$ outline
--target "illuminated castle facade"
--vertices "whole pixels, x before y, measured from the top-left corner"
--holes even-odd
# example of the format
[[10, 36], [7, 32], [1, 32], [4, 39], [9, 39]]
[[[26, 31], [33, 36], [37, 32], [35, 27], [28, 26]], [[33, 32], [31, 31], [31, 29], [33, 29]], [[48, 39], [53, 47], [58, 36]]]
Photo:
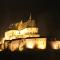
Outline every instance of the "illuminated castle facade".
[[[35, 20], [32, 20], [31, 15], [30, 13], [30, 16], [27, 22], [22, 22], [22, 19], [21, 22], [16, 23], [15, 25], [16, 29], [10, 30], [5, 32], [4, 38], [3, 38], [1, 42], [2, 42], [2, 48], [3, 50], [7, 48], [8, 48], [12, 51], [14, 51], [18, 48], [20, 51], [24, 49], [23, 45], [24, 46], [27, 48], [32, 49], [36, 46], [37, 46], [37, 48], [41, 49], [45, 49], [46, 47], [46, 38], [40, 38], [40, 34], [38, 34], [38, 27], [36, 25]], [[41, 39], [42, 39], [42, 40], [41, 41]]]
[[[24, 50], [25, 48], [30, 49], [35, 49], [33, 48], [42, 49], [46, 49], [46, 44], [47, 38], [45, 37], [46, 38], [41, 38], [39, 33], [38, 32], [39, 29], [36, 25], [36, 23], [34, 19], [33, 21], [30, 13], [30, 16], [28, 20], [26, 21], [28, 22], [23, 22], [22, 20], [19, 22], [15, 24], [14, 24], [13, 28], [14, 27], [17, 29], [12, 29], [8, 31], [5, 32], [4, 36], [1, 41], [0, 44], [0, 51], [3, 51], [4, 49], [8, 49], [12, 51], [14, 51], [18, 49], [20, 51]], [[60, 49], [60, 40], [58, 43], [57, 41], [57, 45], [55, 41], [55, 44], [53, 41], [51, 44], [53, 49]]]
[[10, 30], [6, 32], [5, 33], [5, 40], [10, 40], [14, 39], [21, 38], [34, 37], [40, 37], [40, 35], [38, 33], [38, 27], [36, 27], [36, 25], [35, 20], [32, 20], [31, 17], [31, 13], [30, 16], [27, 22], [22, 22], [22, 19], [21, 22], [16, 23], [15, 26], [16, 29], [14, 30]]

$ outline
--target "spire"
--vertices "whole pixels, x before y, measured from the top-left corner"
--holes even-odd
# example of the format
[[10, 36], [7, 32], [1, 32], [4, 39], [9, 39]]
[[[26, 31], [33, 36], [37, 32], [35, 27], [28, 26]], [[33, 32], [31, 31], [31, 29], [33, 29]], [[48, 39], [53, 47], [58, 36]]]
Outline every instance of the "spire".
[[21, 24], [23, 23], [21, 19], [20, 25]]
[[31, 11], [30, 13], [29, 20], [33, 19], [32, 18], [31, 15]]

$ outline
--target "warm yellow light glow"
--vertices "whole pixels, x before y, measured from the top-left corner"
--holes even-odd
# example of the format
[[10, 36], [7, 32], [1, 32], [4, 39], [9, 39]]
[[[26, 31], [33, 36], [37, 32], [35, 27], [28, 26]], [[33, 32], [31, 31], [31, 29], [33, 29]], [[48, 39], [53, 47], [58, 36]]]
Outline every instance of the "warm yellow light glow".
[[55, 50], [60, 49], [60, 41], [52, 41], [51, 44], [52, 48], [55, 49]]
[[19, 35], [19, 31], [17, 30], [12, 30], [5, 32], [5, 38], [4, 36], [5, 40], [9, 40], [16, 39], [17, 35]]
[[2, 44], [0, 44], [0, 51], [3, 51], [4, 49], [4, 45]]
[[0, 51], [3, 51], [4, 49], [4, 44], [1, 44], [0, 47]]
[[23, 51], [25, 49], [23, 47], [19, 47], [19, 51]]
[[[3, 39], [2, 38], [2, 42], [3, 44], [5, 40], [10, 40], [14, 39], [21, 38], [34, 37], [40, 37], [40, 35], [35, 33], [38, 33], [38, 28], [34, 27], [30, 27], [32, 28], [26, 28], [19, 30], [10, 30], [5, 32], [5, 35]], [[21, 43], [22, 42], [18, 42], [18, 43], [14, 41], [10, 43], [9, 48], [11, 51], [15, 51], [18, 47], [21, 52], [23, 50], [23, 46], [26, 45], [26, 48], [30, 48], [30, 49], [34, 48], [35, 44], [35, 40], [33, 39], [29, 39], [25, 41]], [[6, 47], [9, 46], [5, 44]], [[25, 43], [24, 44], [24, 42], [25, 42]], [[19, 46], [19, 44], [20, 44], [20, 45]]]
[[45, 49], [46, 47], [46, 38], [38, 38], [40, 39], [36, 39], [36, 47], [39, 49]]
[[[38, 33], [38, 28], [24, 28], [26, 29], [18, 30], [10, 30], [5, 32], [5, 36], [4, 39], [6, 40], [10, 40], [20, 38], [26, 38], [27, 36], [30, 37], [28, 36], [31, 32], [31, 34], [34, 33]], [[26, 35], [27, 33], [28, 35]], [[35, 36], [36, 36], [36, 35], [35, 34]], [[37, 36], [38, 36], [38, 35], [37, 34]]]
[[37, 33], [38, 32], [38, 28], [33, 28], [35, 27], [31, 28], [33, 27], [29, 28], [26, 28], [21, 30], [20, 33], [21, 34], [32, 33]]
[[23, 42], [20, 42], [19, 47], [19, 51], [23, 51], [24, 49], [25, 41], [21, 41]]
[[35, 46], [35, 40], [33, 39], [34, 40], [30, 39], [27, 39], [26, 42], [26, 48], [33, 49]]
[[19, 47], [19, 41], [15, 41], [11, 42], [11, 44], [9, 46], [10, 50], [13, 51], [17, 50]]
[[0, 49], [1, 52], [3, 50], [1, 49]]

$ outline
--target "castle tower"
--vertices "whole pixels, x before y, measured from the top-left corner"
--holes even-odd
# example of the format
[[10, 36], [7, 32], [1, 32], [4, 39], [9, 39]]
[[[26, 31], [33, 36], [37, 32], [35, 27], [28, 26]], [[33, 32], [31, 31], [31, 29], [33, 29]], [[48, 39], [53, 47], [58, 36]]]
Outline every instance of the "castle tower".
[[22, 20], [21, 19], [20, 24], [23, 24]]
[[23, 21], [21, 20], [18, 24], [18, 30], [22, 29], [23, 27]]
[[29, 20], [32, 20], [31, 11], [30, 13]]

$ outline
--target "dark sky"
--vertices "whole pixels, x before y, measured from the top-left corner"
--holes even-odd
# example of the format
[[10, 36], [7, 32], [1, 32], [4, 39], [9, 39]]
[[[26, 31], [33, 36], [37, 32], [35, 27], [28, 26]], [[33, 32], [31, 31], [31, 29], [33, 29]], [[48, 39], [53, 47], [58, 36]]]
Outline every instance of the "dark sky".
[[13, 23], [20, 20], [19, 19], [19, 18], [26, 17], [26, 16], [29, 17], [29, 15], [30, 11], [31, 11], [33, 19], [35, 19], [38, 23], [38, 24], [41, 29], [40, 30], [41, 32], [39, 33], [43, 34], [48, 33], [52, 35], [57, 37], [58, 39], [60, 36], [59, 37], [60, 33], [60, 13], [59, 6], [60, 8], [59, 3], [59, 1], [55, 1], [51, 0], [50, 1], [44, 0], [4, 0], [0, 1], [0, 33], [1, 35], [3, 31], [5, 31], [9, 24]]

